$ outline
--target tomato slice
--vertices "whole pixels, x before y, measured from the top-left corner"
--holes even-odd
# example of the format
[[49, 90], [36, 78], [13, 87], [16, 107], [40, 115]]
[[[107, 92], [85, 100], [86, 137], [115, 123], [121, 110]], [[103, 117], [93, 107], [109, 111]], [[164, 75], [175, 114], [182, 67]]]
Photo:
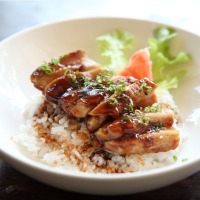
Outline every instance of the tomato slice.
[[130, 65], [127, 66], [122, 69], [119, 73], [119, 75], [126, 76], [132, 76], [138, 79], [141, 79], [146, 77], [152, 80], [153, 79], [152, 72], [152, 63], [150, 59], [150, 55], [149, 50], [147, 47], [136, 52], [131, 56], [130, 61]]

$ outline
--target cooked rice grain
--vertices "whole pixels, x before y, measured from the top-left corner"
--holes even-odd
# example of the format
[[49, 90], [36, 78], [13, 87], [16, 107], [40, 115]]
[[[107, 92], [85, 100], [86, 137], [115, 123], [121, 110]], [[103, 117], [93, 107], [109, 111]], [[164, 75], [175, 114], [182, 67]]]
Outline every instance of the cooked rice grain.
[[66, 116], [64, 112], [54, 104], [46, 101], [43, 97], [39, 97], [27, 107], [25, 114], [26, 123], [20, 126], [20, 133], [14, 137], [14, 140], [26, 148], [30, 153], [33, 156], [40, 159], [40, 161], [52, 166], [61, 167], [70, 170], [75, 170], [92, 173], [123, 173], [148, 170], [165, 166], [175, 162], [172, 156], [177, 155], [178, 149], [162, 153], [153, 153], [141, 155], [132, 155], [122, 156], [109, 153], [105, 156], [104, 154], [95, 154], [94, 150], [90, 144], [90, 135], [85, 126], [85, 124]]

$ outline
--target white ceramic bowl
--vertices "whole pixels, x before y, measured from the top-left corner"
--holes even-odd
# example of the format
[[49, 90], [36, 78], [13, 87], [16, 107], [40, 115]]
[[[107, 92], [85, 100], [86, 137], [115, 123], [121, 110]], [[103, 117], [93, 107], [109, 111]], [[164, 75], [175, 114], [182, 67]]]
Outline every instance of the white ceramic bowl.
[[140, 172], [125, 174], [115, 174], [105, 175], [72, 172], [66, 171], [51, 167], [33, 160], [12, 141], [11, 137], [17, 133], [19, 129], [19, 125], [22, 121], [22, 111], [25, 104], [33, 98], [38, 92], [30, 82], [29, 77], [33, 70], [45, 60], [79, 49], [85, 50], [88, 55], [95, 60], [99, 59], [95, 38], [100, 35], [104, 34], [115, 29], [125, 30], [133, 33], [136, 39], [136, 48], [138, 49], [147, 46], [147, 40], [151, 35], [153, 29], [160, 25], [153, 22], [130, 19], [114, 18], [93, 18], [91, 19], [81, 19], [62, 21], [35, 27], [17, 34], [5, 40], [0, 43], [0, 112], [0, 155], [17, 169], [31, 177], [45, 183], [62, 189], [84, 193], [97, 194], [124, 194], [133, 193], [151, 190], [171, 184], [197, 172], [200, 168], [200, 147], [199, 143], [200, 139], [200, 124], [194, 125], [186, 121], [187, 117], [191, 114], [193, 109], [200, 107], [200, 94], [193, 89], [200, 84], [200, 40], [199, 36], [193, 34], [183, 30], [176, 28], [180, 38], [177, 42], [175, 48], [185, 50], [193, 55], [193, 60], [190, 64], [189, 69], [189, 73], [178, 89], [173, 91], [174, 98], [179, 108], [182, 117], [189, 133], [189, 137], [181, 150], [181, 154], [189, 159], [183, 163], [176, 163], [165, 167], [144, 172]]

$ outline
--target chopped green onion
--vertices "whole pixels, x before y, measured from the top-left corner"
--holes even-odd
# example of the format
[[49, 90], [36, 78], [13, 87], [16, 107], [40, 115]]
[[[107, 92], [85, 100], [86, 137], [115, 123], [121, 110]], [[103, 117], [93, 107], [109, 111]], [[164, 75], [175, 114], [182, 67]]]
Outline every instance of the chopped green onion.
[[181, 160], [183, 161], [181, 162], [185, 162], [189, 159], [185, 158]]
[[41, 65], [39, 69], [49, 75], [53, 73], [53, 70], [51, 66], [46, 62], [43, 62], [45, 63]]
[[147, 85], [146, 83], [141, 83], [143, 84], [139, 87], [138, 91], [141, 92], [145, 93], [143, 94], [148, 94], [152, 89], [152, 87]]
[[138, 117], [140, 126], [142, 126], [143, 128], [143, 126], [148, 124], [149, 122], [149, 118], [147, 116], [141, 115], [139, 116]]
[[159, 105], [155, 105], [157, 106], [148, 106], [144, 108], [144, 112], [159, 112], [160, 110], [161, 109]]
[[148, 107], [145, 107], [144, 111], [147, 112], [151, 112], [151, 106], [146, 106]]
[[134, 104], [131, 98], [130, 97], [129, 102], [127, 106], [129, 112], [133, 112], [134, 108]]
[[112, 76], [112, 72], [110, 71], [106, 72], [102, 72], [104, 73], [97, 75], [96, 80], [97, 83], [102, 83], [111, 84], [112, 82], [110, 79], [111, 74]]
[[107, 99], [108, 103], [112, 106], [113, 106], [117, 105], [118, 102], [116, 98], [111, 98]]
[[65, 76], [71, 72], [71, 70], [67, 69], [66, 69], [64, 73], [64, 77]]
[[106, 92], [109, 92], [114, 93], [115, 91], [115, 85], [110, 85], [110, 86], [106, 88]]
[[72, 82], [75, 82], [76, 80], [76, 75], [74, 74], [68, 74], [69, 78], [71, 78]]
[[123, 83], [118, 84], [120, 85], [116, 85], [116, 91], [126, 92], [127, 91], [125, 82]]
[[52, 58], [51, 61], [53, 65], [58, 65], [60, 61], [60, 58]]
[[178, 159], [178, 158], [175, 154], [173, 157], [174, 161], [177, 161]]
[[126, 121], [130, 121], [131, 120], [131, 116], [127, 114], [124, 114], [122, 117], [123, 120]]
[[89, 85], [91, 81], [88, 77], [84, 77], [84, 86], [88, 86]]

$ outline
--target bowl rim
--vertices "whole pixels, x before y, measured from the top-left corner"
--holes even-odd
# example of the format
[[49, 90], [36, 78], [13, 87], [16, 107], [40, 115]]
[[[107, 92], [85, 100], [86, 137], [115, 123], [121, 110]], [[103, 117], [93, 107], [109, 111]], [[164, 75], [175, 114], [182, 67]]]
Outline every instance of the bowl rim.
[[22, 34], [24, 34], [34, 30], [61, 23], [65, 23], [77, 21], [96, 20], [130, 20], [145, 23], [155, 23], [156, 25], [160, 25], [169, 26], [176, 29], [177, 30], [189, 33], [200, 37], [200, 34], [195, 33], [187, 29], [185, 29], [178, 25], [175, 25], [171, 23], [167, 23], [161, 22], [156, 20], [139, 18], [133, 17], [124, 17], [106, 16], [95, 16], [89, 17], [85, 16], [87, 17], [75, 17], [57, 20], [53, 20], [48, 22], [40, 23], [29, 27], [16, 32], [17, 33], [12, 34], [9, 36], [0, 41], [0, 46], [5, 43], [12, 39], [21, 35]]

